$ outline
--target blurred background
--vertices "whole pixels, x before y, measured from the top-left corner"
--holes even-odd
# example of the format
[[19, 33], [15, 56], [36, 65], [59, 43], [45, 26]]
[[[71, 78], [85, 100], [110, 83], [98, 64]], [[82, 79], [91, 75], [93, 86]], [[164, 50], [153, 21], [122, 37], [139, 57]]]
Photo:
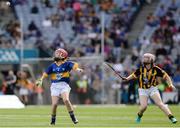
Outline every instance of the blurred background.
[[135, 104], [139, 103], [137, 90], [138, 84], [135, 79], [127, 83], [122, 82], [107, 66], [103, 64], [105, 61], [111, 63], [115, 69], [123, 75], [127, 76], [137, 68], [141, 62], [141, 57], [146, 51], [156, 55], [156, 64], [167, 72], [171, 77], [177, 90], [173, 90], [167, 86], [167, 83], [161, 80], [158, 87], [164, 102], [170, 104], [180, 104], [180, 0], [1, 0], [0, 3], [0, 89], [0, 96], [15, 95], [26, 105], [38, 104], [39, 105], [51, 103], [49, 90], [50, 84], [49, 78], [44, 81], [43, 87], [36, 87], [34, 84], [36, 79], [38, 79], [47, 66], [53, 62], [52, 59], [53, 52], [58, 48], [64, 48], [69, 52], [70, 60], [78, 62], [85, 72], [81, 73], [71, 72], [71, 100], [73, 104]]

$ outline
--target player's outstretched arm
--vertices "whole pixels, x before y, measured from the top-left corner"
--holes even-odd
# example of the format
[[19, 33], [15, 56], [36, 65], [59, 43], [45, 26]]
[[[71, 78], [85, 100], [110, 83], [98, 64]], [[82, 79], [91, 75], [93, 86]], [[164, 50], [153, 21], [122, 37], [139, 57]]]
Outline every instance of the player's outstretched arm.
[[83, 72], [83, 69], [79, 68], [77, 68], [76, 71], [81, 72]]
[[137, 78], [133, 75], [135, 74], [132, 74], [127, 77], [124, 77], [123, 80], [127, 81]]
[[80, 69], [78, 63], [74, 63], [73, 70], [80, 72], [83, 72], [83, 69], [81, 67]]
[[169, 75], [168, 76], [167, 72], [164, 78], [166, 81], [168, 85], [168, 86], [174, 89], [176, 89], [172, 82], [172, 81]]
[[42, 78], [37, 79], [36, 84], [38, 86], [42, 86], [43, 82], [43, 79], [47, 77], [48, 76], [47, 73], [42, 73], [44, 74], [40, 77]]

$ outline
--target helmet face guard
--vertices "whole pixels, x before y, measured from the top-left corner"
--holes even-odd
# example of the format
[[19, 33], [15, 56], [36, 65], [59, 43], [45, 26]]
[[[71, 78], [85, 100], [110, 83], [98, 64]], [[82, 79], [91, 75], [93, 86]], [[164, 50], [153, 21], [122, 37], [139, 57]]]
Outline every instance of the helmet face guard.
[[151, 64], [151, 68], [152, 67], [155, 61], [155, 56], [153, 54], [149, 53], [145, 53], [143, 56], [142, 62], [144, 66]]
[[53, 60], [57, 62], [60, 61], [64, 61], [66, 59], [56, 57], [52, 58], [55, 59]]

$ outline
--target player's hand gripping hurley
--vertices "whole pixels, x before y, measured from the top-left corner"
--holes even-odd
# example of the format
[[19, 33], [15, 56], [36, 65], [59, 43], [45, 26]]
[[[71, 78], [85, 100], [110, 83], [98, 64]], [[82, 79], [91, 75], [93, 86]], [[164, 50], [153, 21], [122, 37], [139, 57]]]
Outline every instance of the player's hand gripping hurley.
[[43, 82], [43, 80], [42, 79], [38, 79], [36, 82], [37, 87], [38, 86], [42, 86]]
[[115, 70], [109, 63], [105, 62], [104, 63], [114, 72], [123, 80], [127, 80], [126, 77], [124, 77]]

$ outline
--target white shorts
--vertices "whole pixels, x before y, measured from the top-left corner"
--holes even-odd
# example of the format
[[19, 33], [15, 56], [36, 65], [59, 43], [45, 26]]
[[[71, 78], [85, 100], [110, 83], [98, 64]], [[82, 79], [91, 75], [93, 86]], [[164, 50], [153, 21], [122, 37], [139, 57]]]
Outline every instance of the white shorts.
[[155, 93], [159, 93], [159, 91], [157, 87], [152, 86], [148, 89], [144, 89], [140, 88], [138, 89], [139, 95], [141, 95], [149, 97], [150, 95], [150, 97], [154, 95]]
[[21, 87], [19, 91], [19, 95], [28, 95], [29, 93], [28, 89]]
[[71, 89], [69, 85], [70, 84], [68, 84], [65, 82], [60, 82], [56, 83], [52, 83], [50, 88], [51, 94], [51, 96], [60, 96], [62, 93], [67, 92], [69, 93]]

